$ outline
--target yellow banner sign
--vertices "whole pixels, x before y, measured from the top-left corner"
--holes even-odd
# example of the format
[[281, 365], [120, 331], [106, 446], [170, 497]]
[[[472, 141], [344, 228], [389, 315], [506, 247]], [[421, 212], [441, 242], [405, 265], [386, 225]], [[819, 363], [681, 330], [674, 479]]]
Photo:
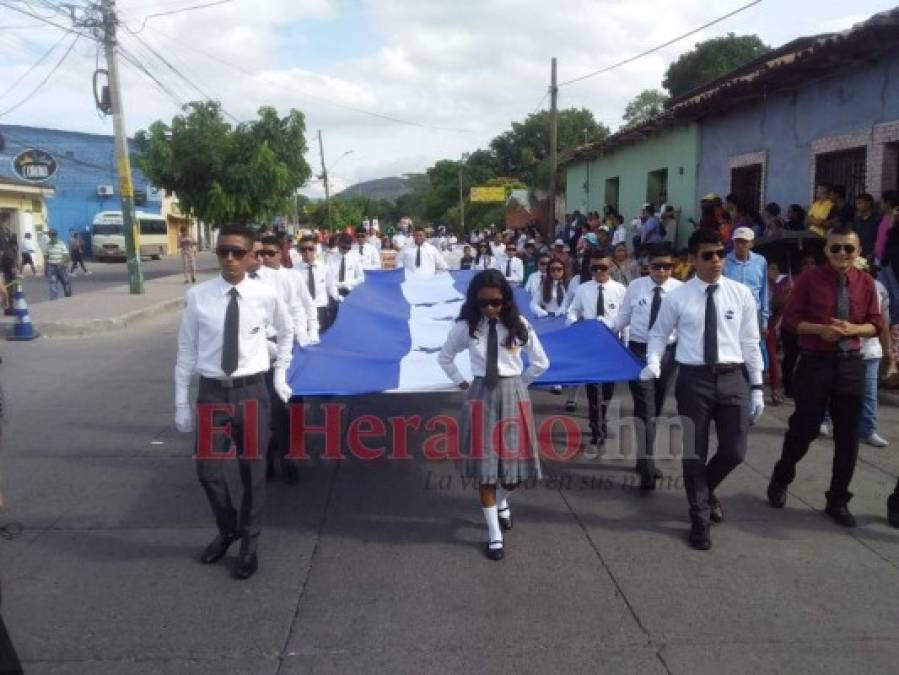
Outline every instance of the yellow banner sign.
[[503, 186], [485, 186], [483, 187], [472, 187], [470, 194], [470, 202], [504, 202], [506, 199], [506, 188]]

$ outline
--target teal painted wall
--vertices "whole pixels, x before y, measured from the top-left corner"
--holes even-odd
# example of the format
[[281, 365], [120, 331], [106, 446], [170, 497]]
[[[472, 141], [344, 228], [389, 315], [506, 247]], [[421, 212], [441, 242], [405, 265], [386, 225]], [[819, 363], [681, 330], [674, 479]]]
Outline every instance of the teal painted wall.
[[678, 248], [684, 245], [692, 229], [689, 218], [697, 220], [696, 187], [700, 137], [698, 124], [688, 124], [652, 136], [642, 141], [624, 146], [600, 158], [566, 165], [566, 211], [601, 211], [606, 203], [607, 180], [618, 178], [618, 210], [623, 214], [626, 223], [638, 215], [647, 198], [647, 191], [653, 181], [652, 172], [667, 168], [668, 202], [681, 210], [678, 222]]

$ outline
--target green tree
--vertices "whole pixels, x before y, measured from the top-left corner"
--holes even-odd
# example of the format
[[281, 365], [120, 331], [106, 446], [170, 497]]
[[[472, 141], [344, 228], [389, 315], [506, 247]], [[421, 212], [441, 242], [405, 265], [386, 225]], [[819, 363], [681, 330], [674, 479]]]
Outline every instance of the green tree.
[[656, 115], [660, 114], [663, 110], [668, 97], [665, 93], [657, 89], [646, 89], [641, 92], [628, 103], [623, 114], [623, 119], [626, 126], [641, 124]]
[[282, 119], [272, 107], [259, 108], [257, 120], [240, 124], [235, 128], [224, 121], [219, 102], [191, 102], [168, 124], [158, 121], [136, 135], [137, 165], [156, 185], [177, 194], [182, 210], [210, 223], [221, 223], [234, 220], [268, 219], [278, 213], [290, 212], [296, 191], [312, 174], [304, 158], [306, 150], [304, 115], [294, 109]]
[[[550, 151], [550, 115], [548, 110], [529, 115], [523, 122], [513, 122], [510, 130], [494, 138], [489, 145], [497, 159], [498, 168], [504, 175], [515, 177], [525, 182], [531, 189], [549, 187], [548, 163]], [[609, 133], [609, 127], [596, 121], [591, 110], [570, 108], [558, 112], [558, 149], [559, 153], [587, 142], [602, 141]]]
[[733, 33], [729, 33], [725, 36], [697, 43], [694, 49], [681, 55], [676, 61], [669, 65], [662, 83], [672, 97], [676, 98], [695, 88], [719, 78], [734, 69], [771, 50], [756, 34], [737, 36]]

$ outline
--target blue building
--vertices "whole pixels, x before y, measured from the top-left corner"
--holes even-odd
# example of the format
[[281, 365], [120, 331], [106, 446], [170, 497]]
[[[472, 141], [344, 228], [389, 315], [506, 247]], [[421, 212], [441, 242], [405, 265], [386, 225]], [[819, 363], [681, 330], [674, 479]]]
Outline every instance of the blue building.
[[[48, 225], [59, 232], [61, 240], [65, 241], [73, 230], [82, 233], [86, 246], [90, 246], [89, 226], [97, 212], [120, 209], [119, 183], [116, 172], [113, 136], [12, 125], [0, 125], [0, 178], [19, 179], [12, 167], [14, 158], [24, 150], [39, 149], [50, 153], [57, 162], [57, 172], [47, 181], [36, 185], [51, 189], [46, 191], [45, 209]], [[132, 168], [135, 191], [135, 209], [162, 214], [162, 194], [153, 190], [149, 182], [132, 163]]]
[[813, 199], [814, 184], [823, 182], [844, 188], [851, 204], [855, 195], [867, 191], [877, 199], [884, 191], [899, 189], [899, 60], [899, 8], [876, 15], [844, 32], [799, 38], [673, 101], [666, 113], [670, 117], [697, 121], [700, 126], [700, 152], [696, 192], [697, 200], [709, 192], [740, 194], [758, 209], [773, 200], [784, 208], [792, 202], [807, 206]]

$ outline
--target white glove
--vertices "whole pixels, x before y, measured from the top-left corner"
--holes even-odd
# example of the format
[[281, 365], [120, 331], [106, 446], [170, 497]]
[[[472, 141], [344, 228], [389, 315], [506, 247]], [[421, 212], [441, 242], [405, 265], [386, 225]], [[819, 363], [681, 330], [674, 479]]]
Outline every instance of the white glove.
[[645, 366], [641, 371], [639, 377], [640, 380], [645, 381], [651, 380], [659, 378], [661, 373], [659, 364], [653, 363]]
[[292, 390], [286, 381], [286, 370], [282, 368], [276, 368], [273, 372], [273, 387], [276, 394], [285, 404], [288, 403], [293, 394]]
[[297, 333], [295, 336], [295, 340], [298, 345], [303, 348], [307, 347], [311, 342], [311, 341], [307, 333]]
[[277, 359], [278, 352], [277, 347], [277, 343], [273, 342], [269, 340], [266, 340], [266, 344], [269, 356], [272, 363]]
[[536, 306], [535, 311], [535, 316], [539, 318], [543, 318], [549, 315], [549, 313], [544, 309]]
[[194, 430], [192, 409], [190, 405], [177, 405], [175, 413], [175, 426], [178, 431], [184, 433], [190, 433]]
[[317, 331], [310, 333], [308, 344], [311, 345], [317, 345], [321, 342], [319, 333]]
[[751, 390], [750, 419], [751, 424], [755, 424], [762, 414], [765, 407], [763, 393], [761, 390]]

